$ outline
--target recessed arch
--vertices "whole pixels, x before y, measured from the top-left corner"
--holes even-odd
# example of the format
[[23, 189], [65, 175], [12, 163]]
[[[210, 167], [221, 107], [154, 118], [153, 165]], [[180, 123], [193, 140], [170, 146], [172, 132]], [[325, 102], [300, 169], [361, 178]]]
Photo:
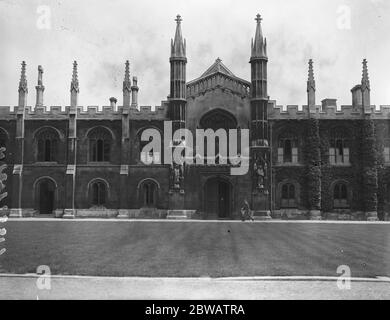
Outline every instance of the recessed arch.
[[92, 207], [96, 206], [99, 207], [106, 207], [108, 202], [109, 202], [111, 193], [110, 192], [110, 185], [106, 179], [98, 177], [89, 181], [87, 185], [87, 192], [86, 197], [88, 200], [89, 205]]
[[152, 178], [147, 178], [140, 180], [137, 186], [137, 189], [140, 189], [140, 187], [144, 182], [150, 180], [157, 184], [158, 189], [160, 189], [160, 185], [158, 181], [156, 179]]
[[200, 117], [199, 123], [199, 127], [203, 129], [211, 129], [216, 130], [221, 128], [226, 129], [237, 129], [238, 123], [236, 117], [230, 112], [221, 108], [214, 108], [216, 109], [209, 110], [203, 113]]
[[109, 133], [112, 139], [115, 140], [115, 135], [112, 129], [104, 125], [98, 125], [90, 128], [86, 131], [85, 136], [84, 138], [87, 139], [91, 133], [92, 132], [96, 130], [107, 130]]
[[234, 206], [234, 186], [231, 180], [226, 175], [212, 175], [208, 177], [203, 181], [202, 186], [202, 193], [203, 211], [205, 214], [207, 219], [226, 219], [231, 218]]
[[301, 187], [299, 182], [293, 179], [284, 179], [277, 184], [276, 191], [276, 202], [279, 208], [283, 209], [294, 208], [298, 208], [300, 204], [300, 197]]
[[58, 138], [63, 141], [65, 138], [64, 134], [58, 129], [53, 126], [47, 125], [45, 125], [40, 127], [35, 130], [34, 129], [33, 135], [34, 139], [42, 132], [40, 131], [48, 130], [52, 130], [56, 133]]
[[57, 208], [58, 196], [58, 187], [57, 183], [55, 179], [49, 176], [42, 176], [35, 180], [33, 184], [33, 196], [35, 207], [38, 210], [39, 214], [53, 214], [55, 209]]
[[0, 127], [0, 135], [3, 134], [4, 134], [4, 135], [8, 141], [9, 139], [9, 134], [7, 130], [2, 127]]
[[333, 200], [333, 209], [349, 209], [351, 205], [353, 194], [350, 182], [346, 180], [342, 179], [337, 179], [331, 183], [329, 190]]
[[159, 199], [160, 187], [159, 182], [152, 178], [147, 178], [142, 180], [138, 183], [137, 190], [137, 194], [139, 206], [141, 208], [156, 208], [158, 207]]

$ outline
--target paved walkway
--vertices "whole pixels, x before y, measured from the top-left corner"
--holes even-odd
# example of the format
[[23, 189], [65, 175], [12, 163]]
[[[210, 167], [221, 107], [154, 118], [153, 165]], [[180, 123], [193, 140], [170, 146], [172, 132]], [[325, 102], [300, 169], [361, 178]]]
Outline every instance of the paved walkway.
[[130, 277], [123, 278], [107, 277], [52, 276], [50, 280], [51, 290], [38, 289], [38, 285], [48, 285], [48, 279], [40, 279], [35, 275], [8, 275], [2, 274], [0, 278], [0, 299], [119, 299], [143, 300], [156, 299], [186, 299], [190, 300], [197, 299], [206, 300], [221, 299], [244, 300], [281, 299], [285, 300], [294, 299], [319, 299], [323, 300], [332, 299], [390, 299], [390, 278], [376, 279], [352, 279], [350, 290], [340, 290], [337, 285], [337, 278], [315, 277], [284, 277], [275, 278], [271, 277], [251, 278], [221, 278], [217, 279], [203, 278], [152, 278]]
[[[185, 222], [190, 223], [237, 223], [241, 224], [244, 223], [240, 220], [207, 220], [185, 219], [133, 219], [103, 218], [80, 218], [66, 219], [50, 217], [42, 217], [37, 216], [37, 217], [8, 218], [7, 217], [6, 221], [18, 222], [29, 221], [36, 221], [40, 222], [44, 221], [69, 222], [86, 221], [109, 222], [119, 222], [117, 221], [126, 222], [152, 222], [159, 223], [163, 222], [168, 223], [181, 223]], [[342, 224], [373, 225], [390, 225], [390, 221], [358, 221], [326, 220], [264, 220], [252, 221], [246, 220], [245, 223], [275, 224]]]

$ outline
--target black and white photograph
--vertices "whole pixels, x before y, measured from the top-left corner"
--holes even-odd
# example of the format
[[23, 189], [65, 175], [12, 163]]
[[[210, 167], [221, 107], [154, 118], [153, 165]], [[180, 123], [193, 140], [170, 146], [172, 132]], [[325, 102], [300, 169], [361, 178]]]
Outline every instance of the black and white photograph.
[[0, 0], [0, 249], [0, 300], [108, 300], [145, 301], [139, 319], [186, 319], [194, 317], [245, 318], [250, 311], [243, 301], [276, 300], [390, 300], [390, 2], [386, 0], [170, 0], [163, 1], [139, 0]]

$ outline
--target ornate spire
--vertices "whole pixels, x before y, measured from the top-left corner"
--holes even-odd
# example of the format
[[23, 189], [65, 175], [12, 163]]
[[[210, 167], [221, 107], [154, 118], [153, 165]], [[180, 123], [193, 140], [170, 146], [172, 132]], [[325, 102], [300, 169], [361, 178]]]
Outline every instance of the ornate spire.
[[129, 60], [126, 60], [125, 67], [125, 74], [123, 84], [123, 90], [126, 90], [131, 91], [131, 87], [130, 72], [130, 67]]
[[21, 76], [19, 84], [19, 92], [23, 92], [27, 93], [28, 91], [27, 85], [26, 72], [26, 64], [24, 60], [22, 63], [21, 74]]
[[36, 88], [36, 106], [39, 107], [43, 106], [43, 93], [45, 89], [45, 88], [43, 85], [43, 73], [44, 71], [41, 65], [39, 65], [38, 68], [38, 82]]
[[365, 58], [363, 61], [363, 65], [362, 82], [362, 90], [363, 90], [367, 89], [370, 90], [370, 82], [368, 72], [367, 60]]
[[309, 61], [308, 82], [307, 80], [307, 90], [309, 93], [310, 89], [316, 90], [315, 84], [314, 73], [313, 65], [313, 61], [311, 58]]
[[177, 23], [176, 27], [176, 31], [174, 41], [172, 38], [171, 41], [171, 57], [185, 58], [186, 56], [186, 43], [185, 39], [183, 40], [181, 28], [181, 23], [182, 19], [180, 15], [177, 15], [176, 19], [175, 20]]
[[70, 87], [71, 92], [74, 91], [78, 93], [79, 91], [78, 70], [77, 72], [77, 61], [74, 61], [73, 66], [73, 71], [72, 75], [71, 88]]
[[361, 84], [362, 98], [362, 102], [363, 108], [368, 109], [371, 107], [370, 98], [370, 82], [368, 72], [367, 61], [365, 58], [363, 61], [363, 65], [362, 80]]
[[310, 58], [309, 63], [308, 79], [307, 84], [307, 90], [308, 106], [312, 109], [310, 110], [314, 110], [313, 107], [315, 107], [316, 102], [315, 99], [316, 84], [315, 83], [313, 65], [313, 60], [311, 59]]
[[251, 48], [252, 49], [251, 56], [253, 58], [267, 58], [267, 48], [266, 39], [264, 39], [262, 32], [261, 23], [262, 19], [260, 14], [257, 14], [255, 19], [257, 24], [256, 29], [255, 37], [252, 41]]

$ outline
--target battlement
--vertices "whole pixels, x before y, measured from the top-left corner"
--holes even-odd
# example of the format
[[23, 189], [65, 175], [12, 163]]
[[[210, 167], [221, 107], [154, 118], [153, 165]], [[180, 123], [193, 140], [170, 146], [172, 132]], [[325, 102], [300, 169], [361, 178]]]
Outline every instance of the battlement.
[[329, 120], [336, 120], [341, 119], [345, 120], [362, 119], [364, 115], [371, 115], [372, 119], [390, 119], [390, 106], [386, 105], [376, 106], [374, 105], [369, 108], [364, 110], [362, 106], [342, 105], [339, 107], [335, 104], [329, 104], [317, 105], [311, 111], [307, 105], [300, 106], [296, 105], [290, 105], [284, 106], [276, 105], [276, 101], [269, 101], [268, 107], [269, 117], [270, 120], [276, 120], [281, 119], [285, 120], [302, 119], [306, 119], [309, 117], [309, 113], [312, 115], [316, 115], [318, 119]]
[[[123, 106], [112, 106], [87, 106], [86, 108], [82, 106], [77, 106], [77, 117], [80, 119], [120, 119], [123, 113]], [[72, 107], [68, 106], [63, 107], [59, 106], [51, 106], [49, 107], [45, 106], [37, 107], [25, 106], [25, 119], [48, 119], [55, 120], [68, 118]], [[139, 120], [162, 120], [166, 119], [168, 108], [168, 101], [163, 101], [160, 106], [156, 106], [153, 111], [151, 106], [142, 106], [138, 109], [134, 107], [129, 107], [128, 112], [130, 119]], [[15, 118], [18, 112], [18, 106], [0, 106], [0, 119], [10, 120]]]

